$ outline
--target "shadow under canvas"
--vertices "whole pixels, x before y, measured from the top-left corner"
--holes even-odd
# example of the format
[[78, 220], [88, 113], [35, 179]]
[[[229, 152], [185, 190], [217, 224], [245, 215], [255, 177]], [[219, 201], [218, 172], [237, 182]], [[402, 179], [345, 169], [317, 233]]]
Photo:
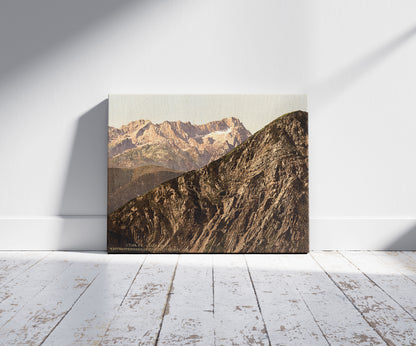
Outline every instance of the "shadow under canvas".
[[106, 250], [106, 217], [107, 185], [107, 142], [108, 102], [107, 98], [92, 108], [79, 118], [73, 146], [66, 177], [59, 209], [59, 216], [63, 218], [58, 247], [73, 250], [81, 249]]

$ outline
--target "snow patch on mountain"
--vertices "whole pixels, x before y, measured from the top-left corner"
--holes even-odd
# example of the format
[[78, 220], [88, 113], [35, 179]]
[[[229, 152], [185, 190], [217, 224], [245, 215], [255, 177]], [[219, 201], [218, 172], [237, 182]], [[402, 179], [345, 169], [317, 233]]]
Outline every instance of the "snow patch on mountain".
[[215, 137], [219, 135], [222, 135], [231, 133], [232, 129], [230, 128], [226, 129], [228, 130], [222, 131], [215, 131], [208, 134], [203, 137]]

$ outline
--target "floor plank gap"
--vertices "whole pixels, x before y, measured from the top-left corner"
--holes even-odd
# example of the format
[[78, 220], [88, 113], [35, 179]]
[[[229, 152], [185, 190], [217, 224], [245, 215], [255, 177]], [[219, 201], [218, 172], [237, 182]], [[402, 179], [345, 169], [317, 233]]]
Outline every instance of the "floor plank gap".
[[314, 321], [317, 327], [320, 331], [323, 337], [329, 346], [330, 345], [331, 345], [328, 339], [318, 322], [317, 319], [311, 309], [309, 305], [305, 299], [301, 291], [295, 286], [298, 293], [302, 300], [302, 301], [308, 310]]
[[140, 264], [138, 269], [128, 289], [121, 302], [120, 303], [120, 307], [122, 306], [131, 289], [139, 274], [141, 269], [146, 261], [148, 255], [146, 255], [143, 262]]
[[234, 255], [158, 254], [109, 255], [103, 252], [0, 252], [0, 345], [33, 345], [52, 346], [133, 344], [165, 346], [190, 345], [309, 345], [383, 345], [416, 344], [416, 252], [390, 251], [314, 251], [309, 254], [293, 255], [238, 254]]
[[94, 278], [85, 288], [80, 295], [74, 302], [70, 307], [63, 315], [62, 317], [50, 331], [41, 342], [39, 345], [43, 345], [47, 339], [64, 319], [76, 304], [87, 290], [93, 283], [99, 274], [98, 272], [97, 274]]
[[155, 346], [158, 345], [160, 335], [163, 325], [163, 323], [167, 309], [168, 308], [172, 292], [173, 284], [175, 277], [177, 269], [180, 256], [180, 254], [177, 259], [170, 284], [167, 295], [166, 300], [163, 311], [161, 322], [160, 320], [159, 330], [157, 334], [155, 342]]
[[[313, 253], [313, 257], [324, 269], [334, 282], [350, 301], [363, 317], [368, 324], [379, 334], [383, 341], [389, 344], [407, 344], [416, 343], [416, 328], [415, 320], [394, 300], [389, 297], [395, 295], [391, 290], [391, 286], [397, 280], [404, 282], [405, 278], [398, 274], [392, 279], [384, 275], [384, 268], [376, 263], [376, 258], [369, 252], [363, 252], [343, 251], [343, 255], [339, 252], [322, 252], [318, 251]], [[385, 294], [386, 289], [391, 291], [389, 295]], [[371, 276], [373, 280], [369, 280], [367, 276]]]
[[244, 256], [246, 267], [250, 280], [251, 284], [256, 300], [257, 304], [260, 314], [264, 328], [267, 338], [269, 346], [271, 346], [271, 343], [269, 335], [266, 324], [264, 318], [261, 308], [256, 290], [249, 267], [247, 261], [246, 256]]
[[390, 345], [390, 344], [376, 328], [369, 322], [361, 311], [354, 303], [351, 298], [347, 295], [333, 278], [317, 260], [312, 254], [311, 256], [317, 264], [318, 264], [328, 277], [339, 290], [351, 304], [357, 311], [362, 317], [364, 321], [368, 324], [368, 326], [374, 330], [386, 344], [386, 345]]
[[[135, 275], [122, 300], [119, 305], [119, 309], [122, 306], [132, 287], [136, 279], [139, 274], [141, 269], [146, 261], [148, 255], [147, 254], [144, 258], [144, 259], [140, 264], [138, 269]], [[97, 344], [101, 345], [106, 334], [107, 334], [112, 323], [117, 316], [117, 313], [115, 313], [113, 318], [109, 323], [99, 343]]]
[[[214, 255], [210, 255], [211, 259], [211, 263], [212, 269], [211, 267], [212, 285], [212, 312], [213, 318], [215, 321], [215, 278], [214, 259]], [[216, 336], [215, 333], [215, 329], [214, 327], [213, 334], [213, 345], [216, 346], [216, 342], [215, 340]]]
[[364, 272], [353, 262], [341, 252], [338, 252], [343, 258], [354, 266], [358, 271], [383, 292], [393, 301], [405, 311], [409, 316], [412, 319], [416, 322], [416, 320], [414, 316], [403, 306], [393, 297], [368, 275]]

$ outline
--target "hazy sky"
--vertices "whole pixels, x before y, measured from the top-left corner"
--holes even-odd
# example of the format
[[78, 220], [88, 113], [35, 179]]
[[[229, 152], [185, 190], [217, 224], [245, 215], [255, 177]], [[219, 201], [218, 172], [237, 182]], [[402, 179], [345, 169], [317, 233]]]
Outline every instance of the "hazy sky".
[[119, 127], [132, 121], [140, 119], [150, 120], [154, 123], [160, 123], [166, 120], [173, 121], [179, 120], [185, 122], [189, 121], [195, 124], [201, 124], [233, 116], [239, 118], [250, 132], [254, 133], [281, 115], [292, 111], [301, 110], [307, 111], [306, 95], [109, 95], [109, 126]]

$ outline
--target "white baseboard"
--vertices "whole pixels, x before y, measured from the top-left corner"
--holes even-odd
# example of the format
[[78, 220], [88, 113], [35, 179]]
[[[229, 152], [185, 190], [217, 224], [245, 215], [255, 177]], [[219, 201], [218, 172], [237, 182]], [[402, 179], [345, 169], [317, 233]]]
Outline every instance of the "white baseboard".
[[[106, 216], [61, 216], [57, 217], [21, 218], [0, 218], [0, 250], [92, 250], [97, 251], [106, 249]], [[310, 250], [416, 250], [416, 219], [311, 219], [310, 226]]]
[[310, 223], [310, 250], [416, 250], [416, 219], [343, 219], [335, 218], [333, 219], [312, 219]]
[[61, 216], [57, 217], [21, 218], [0, 218], [0, 250], [86, 250], [84, 251], [92, 250], [97, 251], [106, 249], [107, 236], [106, 235], [106, 216]]

